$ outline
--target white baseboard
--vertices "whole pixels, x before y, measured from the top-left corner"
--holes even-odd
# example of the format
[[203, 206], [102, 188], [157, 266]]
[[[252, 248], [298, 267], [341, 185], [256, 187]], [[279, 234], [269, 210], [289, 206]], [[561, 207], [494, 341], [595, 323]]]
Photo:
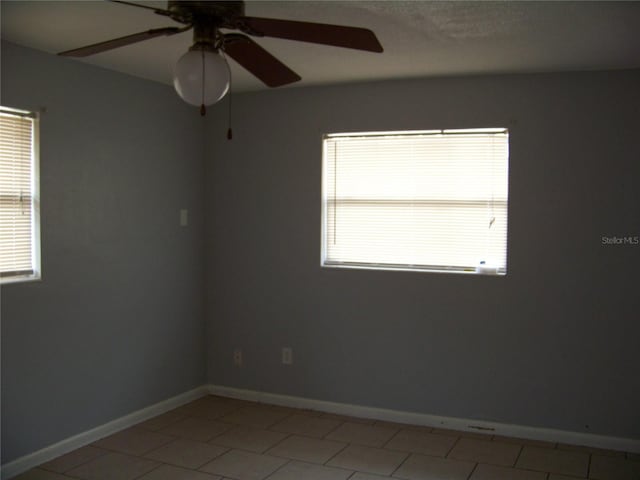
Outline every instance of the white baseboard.
[[71, 437], [32, 453], [19, 458], [0, 467], [2, 480], [7, 480], [41, 464], [96, 441], [104, 437], [166, 412], [208, 394], [209, 390], [208, 386], [202, 386], [124, 416], [102, 425]]
[[333, 402], [236, 388], [217, 385], [209, 385], [208, 389], [211, 394], [296, 408], [309, 409], [356, 417], [374, 419], [384, 421], [451, 429], [461, 431], [490, 434], [533, 440], [537, 440], [628, 452], [640, 453], [640, 440], [553, 429], [484, 421], [480, 421], [371, 407]]

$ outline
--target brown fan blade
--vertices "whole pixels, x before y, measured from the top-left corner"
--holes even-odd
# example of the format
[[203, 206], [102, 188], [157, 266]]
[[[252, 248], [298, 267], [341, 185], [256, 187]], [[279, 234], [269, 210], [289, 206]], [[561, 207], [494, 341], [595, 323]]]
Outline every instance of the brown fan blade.
[[374, 33], [370, 30], [362, 28], [305, 22], [255, 17], [243, 17], [238, 20], [238, 27], [247, 34], [280, 38], [320, 44], [377, 52], [382, 52], [383, 48]]
[[227, 54], [268, 86], [271, 87], [277, 87], [301, 80], [301, 77], [294, 72], [251, 39], [241, 34], [228, 34], [224, 36], [224, 45], [223, 50]]
[[147, 30], [146, 31], [98, 43], [59, 53], [58, 55], [74, 57], [83, 57], [99, 53], [135, 43], [164, 35], [173, 35], [184, 31], [188, 28], [169, 27]]

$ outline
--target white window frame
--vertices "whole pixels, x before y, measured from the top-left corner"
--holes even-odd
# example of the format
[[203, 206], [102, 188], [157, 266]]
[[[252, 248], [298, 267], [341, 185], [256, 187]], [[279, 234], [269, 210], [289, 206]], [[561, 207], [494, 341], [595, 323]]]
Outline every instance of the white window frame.
[[[322, 212], [321, 267], [387, 270], [399, 270], [429, 272], [468, 273], [487, 275], [507, 275], [507, 259], [508, 237], [507, 225], [508, 217], [508, 143], [509, 133], [506, 128], [481, 128], [471, 129], [416, 131], [365, 132], [324, 134], [323, 139], [322, 184]], [[462, 266], [462, 260], [455, 265], [445, 264], [425, 264], [418, 261], [408, 261], [394, 262], [357, 259], [359, 253], [355, 253], [354, 246], [370, 247], [365, 237], [356, 237], [361, 232], [349, 230], [347, 235], [354, 235], [355, 240], [344, 251], [349, 253], [337, 252], [341, 248], [329, 247], [336, 230], [341, 228], [334, 223], [340, 203], [363, 201], [353, 195], [346, 199], [338, 190], [345, 192], [352, 188], [336, 186], [337, 167], [334, 171], [334, 162], [340, 162], [340, 156], [335, 153], [338, 146], [349, 148], [347, 143], [340, 143], [341, 140], [365, 141], [369, 138], [402, 138], [410, 140], [410, 136], [421, 136], [427, 138], [431, 135], [442, 136], [459, 135], [502, 138], [502, 144], [496, 155], [500, 169], [503, 161], [505, 169], [498, 174], [498, 199], [494, 200], [493, 186], [487, 205], [487, 214], [495, 220], [494, 211], [498, 217], [501, 230], [494, 230], [491, 236], [501, 239], [498, 244], [492, 239], [492, 249], [500, 252], [498, 261], [486, 253], [479, 255], [475, 262], [468, 262], [468, 253]], [[393, 200], [375, 200], [387, 209]], [[359, 177], [358, 166], [354, 171], [351, 163], [350, 178]], [[393, 168], [390, 156], [384, 168]], [[359, 157], [357, 161], [364, 164], [369, 160], [365, 157]], [[404, 198], [400, 203], [411, 203], [412, 197]], [[337, 159], [329, 159], [329, 148], [332, 156], [338, 155]], [[492, 228], [489, 221], [486, 228]], [[428, 196], [428, 192], [419, 192], [423, 194]], [[329, 218], [334, 218], [329, 225]], [[330, 214], [329, 209], [335, 210]], [[506, 152], [504, 144], [506, 139]]]
[[[0, 112], [4, 115], [28, 118], [32, 120], [31, 139], [30, 164], [30, 192], [28, 192], [30, 199], [30, 212], [31, 216], [30, 235], [30, 250], [31, 264], [29, 268], [17, 270], [4, 270], [0, 269], [0, 284], [5, 284], [29, 281], [40, 280], [42, 276], [41, 265], [40, 222], [40, 178], [39, 145], [40, 141], [39, 136], [39, 116], [38, 112], [23, 110], [0, 106]], [[0, 244], [0, 248], [6, 248]]]

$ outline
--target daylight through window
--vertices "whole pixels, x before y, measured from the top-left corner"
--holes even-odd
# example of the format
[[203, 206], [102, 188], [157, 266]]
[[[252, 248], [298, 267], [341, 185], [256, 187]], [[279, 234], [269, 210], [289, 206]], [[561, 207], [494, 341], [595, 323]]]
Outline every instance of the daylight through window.
[[0, 107], [0, 279], [3, 283], [15, 281], [39, 278], [39, 215], [38, 162], [37, 139], [38, 141], [37, 116], [33, 113]]
[[323, 220], [322, 265], [339, 267], [492, 273], [505, 274], [507, 266], [508, 161], [508, 133], [506, 129], [479, 129], [473, 130], [416, 131], [331, 134], [324, 137], [323, 160]]

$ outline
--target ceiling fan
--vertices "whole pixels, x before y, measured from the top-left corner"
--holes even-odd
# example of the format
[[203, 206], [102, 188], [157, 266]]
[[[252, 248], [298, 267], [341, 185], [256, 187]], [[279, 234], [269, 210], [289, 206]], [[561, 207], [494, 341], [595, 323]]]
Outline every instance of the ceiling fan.
[[[221, 52], [230, 57], [269, 87], [277, 87], [298, 81], [302, 78], [249, 37], [272, 37], [381, 53], [383, 49], [373, 31], [363, 28], [287, 20], [244, 16], [244, 1], [203, 1], [169, 0], [167, 9], [161, 9], [146, 5], [118, 0], [112, 2], [150, 10], [156, 14], [168, 17], [185, 26], [157, 28], [59, 53], [59, 55], [73, 57], [85, 57], [157, 37], [173, 35], [193, 29], [193, 44], [189, 50], [177, 63], [174, 73], [174, 85], [179, 95], [188, 103], [201, 106], [201, 114], [205, 112], [204, 106], [217, 102], [226, 94], [229, 88], [229, 68]], [[238, 31], [242, 33], [223, 33], [222, 29]]]

